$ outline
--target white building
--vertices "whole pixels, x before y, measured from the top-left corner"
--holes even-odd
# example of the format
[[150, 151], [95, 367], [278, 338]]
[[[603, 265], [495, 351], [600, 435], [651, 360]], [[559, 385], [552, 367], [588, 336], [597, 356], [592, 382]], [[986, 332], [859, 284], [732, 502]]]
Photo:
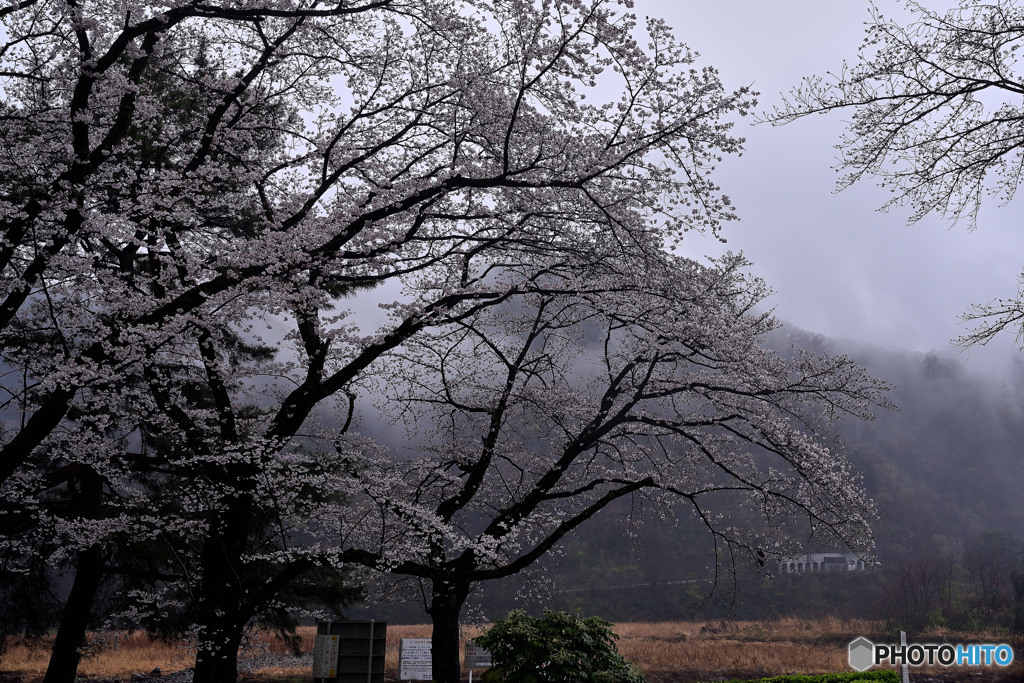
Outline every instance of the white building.
[[866, 568], [864, 562], [852, 553], [827, 552], [806, 554], [791, 558], [785, 558], [779, 562], [779, 573], [798, 573], [848, 571], [862, 571]]

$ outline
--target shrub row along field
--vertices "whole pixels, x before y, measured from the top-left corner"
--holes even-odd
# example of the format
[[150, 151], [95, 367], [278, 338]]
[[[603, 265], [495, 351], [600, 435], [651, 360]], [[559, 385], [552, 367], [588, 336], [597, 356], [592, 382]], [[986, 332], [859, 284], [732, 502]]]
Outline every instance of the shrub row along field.
[[[847, 661], [847, 643], [861, 634], [877, 642], [897, 641], [880, 621], [825, 619], [809, 620], [792, 618], [771, 621], [637, 622], [615, 624], [619, 651], [644, 672], [651, 683], [755, 678], [797, 673], [816, 674], [850, 671]], [[108, 640], [105, 647], [83, 661], [80, 676], [129, 681], [133, 673], [145, 673], [159, 666], [164, 674], [190, 667], [194, 654], [185, 643], [170, 644], [152, 641], [139, 633]], [[309, 679], [310, 669], [307, 661], [263, 655], [287, 655], [287, 648], [279, 639], [264, 633], [248, 645], [245, 655], [267, 663], [245, 680], [281, 681]], [[44, 674], [48, 656], [46, 641], [33, 646], [13, 641], [0, 661], [0, 680], [32, 681]], [[908, 635], [910, 642], [1011, 642], [1017, 659], [1009, 669], [998, 671], [1003, 680], [1024, 680], [1023, 643], [999, 632], [932, 631]], [[388, 625], [387, 671], [389, 680], [397, 679], [399, 639], [430, 637], [430, 625]], [[913, 669], [937, 681], [994, 679], [992, 668], [968, 667]], [[303, 652], [312, 652], [315, 628], [300, 628]], [[481, 630], [470, 627], [465, 637], [475, 637]]]

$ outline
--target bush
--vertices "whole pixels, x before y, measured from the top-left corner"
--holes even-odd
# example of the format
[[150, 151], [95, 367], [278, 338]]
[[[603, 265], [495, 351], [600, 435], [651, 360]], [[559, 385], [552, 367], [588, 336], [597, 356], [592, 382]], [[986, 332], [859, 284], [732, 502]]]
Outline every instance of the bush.
[[618, 653], [615, 643], [617, 637], [611, 630], [611, 624], [597, 617], [584, 618], [578, 613], [556, 612], [545, 610], [542, 618], [532, 617], [522, 610], [512, 610], [504, 620], [498, 620], [476, 641], [491, 653], [493, 669], [503, 680], [518, 683], [538, 683], [549, 681], [588, 683], [643, 683], [644, 675]]
[[786, 675], [745, 681], [737, 680], [727, 681], [724, 683], [864, 683], [868, 682], [875, 683], [899, 683], [901, 677], [896, 671], [890, 670], [872, 670], [874, 671], [834, 673], [819, 675]]

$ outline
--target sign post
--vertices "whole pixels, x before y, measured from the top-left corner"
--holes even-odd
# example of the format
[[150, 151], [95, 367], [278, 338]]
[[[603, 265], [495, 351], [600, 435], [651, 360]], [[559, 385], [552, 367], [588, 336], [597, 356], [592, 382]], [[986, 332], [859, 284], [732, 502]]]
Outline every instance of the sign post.
[[469, 671], [469, 683], [473, 682], [473, 670], [476, 668], [490, 668], [492, 665], [492, 660], [491, 653], [478, 644], [473, 640], [467, 640], [465, 650], [465, 666]]
[[318, 622], [314, 643], [313, 674], [314, 683], [384, 683], [384, 675], [386, 648], [386, 622], [366, 621], [339, 621], [335, 622]]
[[432, 680], [432, 663], [431, 638], [405, 638], [400, 640], [399, 647], [399, 680], [423, 680], [428, 681]]
[[[902, 670], [901, 683], [909, 683], [909, 678], [908, 665], [904, 659], [904, 663], [902, 665]], [[905, 631], [900, 631], [900, 639], [901, 645], [905, 651], [907, 643], [906, 635]]]

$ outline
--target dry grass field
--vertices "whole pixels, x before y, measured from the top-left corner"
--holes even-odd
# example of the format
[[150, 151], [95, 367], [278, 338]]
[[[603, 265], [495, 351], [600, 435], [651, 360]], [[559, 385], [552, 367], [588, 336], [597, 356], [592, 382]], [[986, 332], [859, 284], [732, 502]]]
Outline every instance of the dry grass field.
[[[726, 621], [696, 622], [617, 623], [620, 651], [643, 670], [651, 683], [674, 683], [797, 673], [808, 674], [847, 671], [847, 642], [862, 634], [877, 642], [894, 642], [878, 622], [831, 619], [807, 620], [793, 618], [773, 621], [741, 622]], [[152, 642], [140, 634], [122, 637], [116, 644], [83, 661], [79, 675], [95, 680], [128, 681], [133, 673], [145, 673], [159, 666], [164, 674], [190, 666], [192, 654], [184, 643], [173, 645]], [[46, 651], [13, 642], [0, 663], [0, 681], [23, 681], [27, 683], [40, 680], [46, 665]], [[310, 666], [286, 658], [243, 677], [247, 681], [282, 683], [309, 680]], [[938, 668], [913, 670], [913, 681], [994, 681], [992, 668]], [[398, 643], [401, 638], [430, 637], [429, 625], [389, 625], [387, 667], [389, 681], [397, 676]], [[910, 635], [911, 642], [1007, 642], [1006, 634], [934, 632]], [[1000, 670], [998, 680], [1024, 680], [1024, 649], [1019, 641], [1012, 644], [1018, 659], [1009, 670]], [[253, 643], [252, 653], [285, 653], [283, 643], [265, 636]], [[303, 651], [312, 651], [314, 628], [302, 629]], [[470, 628], [466, 637], [472, 637], [479, 632]]]
[[[79, 676], [93, 678], [122, 678], [129, 679], [132, 673], [147, 672], [160, 666], [165, 673], [183, 669], [190, 665], [193, 654], [184, 644], [171, 644], [155, 642], [143, 634], [135, 633], [121, 636], [85, 658], [79, 668]], [[7, 650], [0, 659], [0, 672], [22, 674], [26, 682], [41, 679], [45, 671], [49, 655], [48, 640], [33, 646], [18, 642], [9, 643]]]

